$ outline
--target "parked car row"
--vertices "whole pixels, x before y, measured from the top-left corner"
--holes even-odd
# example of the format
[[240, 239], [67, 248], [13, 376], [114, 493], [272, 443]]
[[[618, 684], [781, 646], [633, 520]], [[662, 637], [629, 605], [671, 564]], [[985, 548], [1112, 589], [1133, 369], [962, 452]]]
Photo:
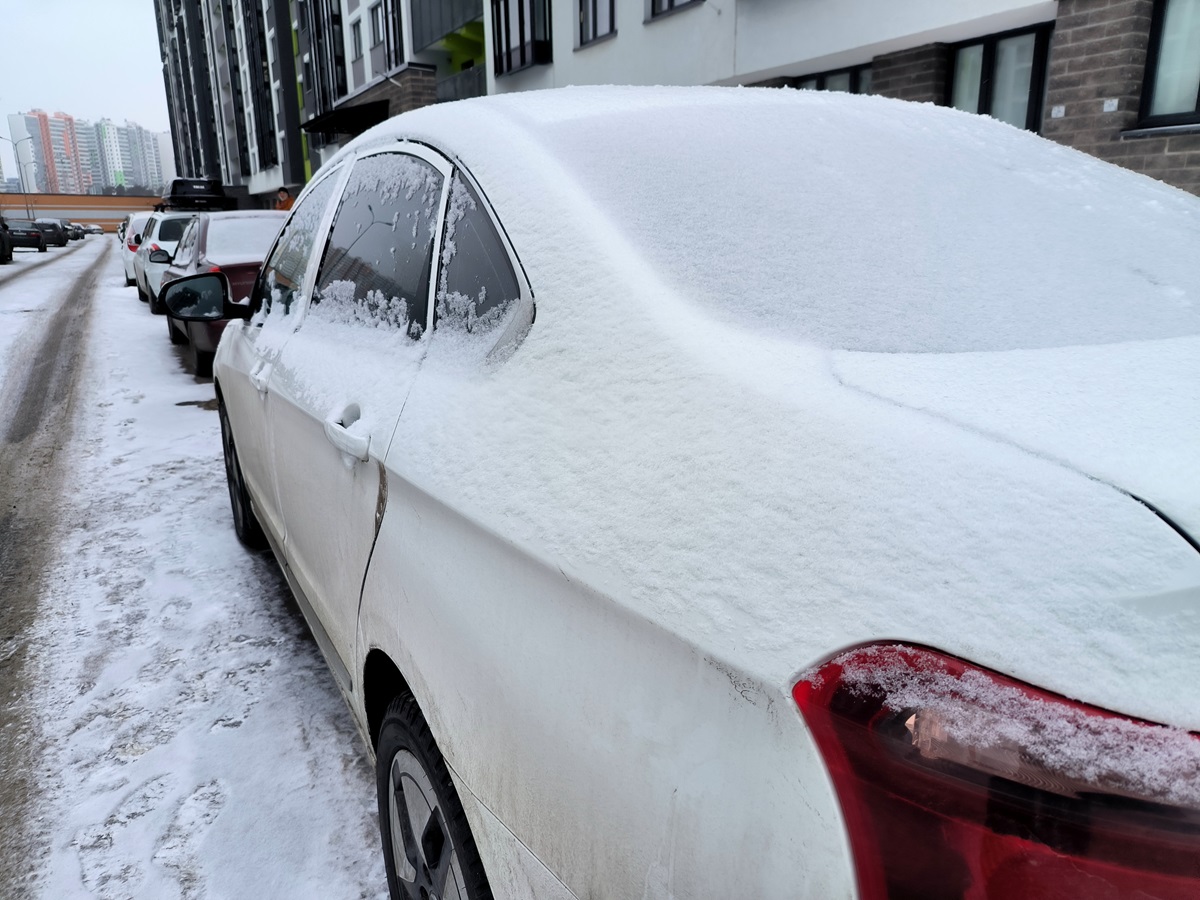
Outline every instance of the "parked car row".
[[249, 296], [265, 257], [287, 215], [284, 211], [246, 211], [196, 212], [167, 211], [132, 215], [119, 227], [127, 286], [137, 285], [139, 299], [147, 303], [153, 314], [166, 314], [168, 337], [173, 344], [187, 345], [193, 368], [197, 375], [208, 376], [225, 321], [185, 321], [171, 314], [163, 305], [160, 298], [163, 286], [179, 278], [201, 272], [224, 273], [234, 298], [245, 298]]

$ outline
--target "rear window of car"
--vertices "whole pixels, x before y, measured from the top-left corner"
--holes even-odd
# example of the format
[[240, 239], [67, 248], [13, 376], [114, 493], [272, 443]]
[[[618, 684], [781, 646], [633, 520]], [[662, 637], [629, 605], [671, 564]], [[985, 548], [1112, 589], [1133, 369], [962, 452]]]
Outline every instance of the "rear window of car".
[[210, 220], [206, 242], [205, 254], [209, 259], [227, 258], [252, 259], [264, 259], [284, 221], [282, 217], [218, 220]]
[[163, 241], [178, 241], [181, 237], [185, 228], [192, 219], [186, 218], [179, 218], [177, 219], [168, 219], [161, 221], [158, 229], [157, 238]]
[[22, 220], [17, 219], [13, 220], [8, 220], [9, 229], [28, 229], [37, 227], [29, 220]]

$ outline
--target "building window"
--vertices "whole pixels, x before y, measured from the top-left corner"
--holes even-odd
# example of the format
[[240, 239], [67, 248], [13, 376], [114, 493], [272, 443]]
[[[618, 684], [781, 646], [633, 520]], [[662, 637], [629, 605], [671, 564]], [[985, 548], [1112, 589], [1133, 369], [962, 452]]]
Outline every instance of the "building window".
[[704, 0], [650, 0], [650, 18], [654, 18], [674, 11], [675, 10], [701, 3]]
[[372, 47], [379, 45], [384, 40], [382, 4], [376, 4], [370, 8], [370, 38]]
[[363, 54], [363, 48], [361, 22], [356, 20], [351, 26], [352, 46], [352, 59], [356, 60], [362, 58]]
[[791, 81], [790, 86], [802, 89], [836, 91], [859, 94], [872, 94], [872, 70], [870, 64], [855, 67], [804, 76]]
[[1004, 33], [960, 44], [954, 48], [949, 101], [951, 106], [969, 112], [985, 114], [1018, 127], [1038, 132], [1040, 126], [1052, 23], [1031, 29]]
[[510, 73], [538, 64], [552, 63], [550, 0], [492, 0], [492, 20], [495, 45], [494, 71], [497, 76]]
[[1200, 123], [1200, 0], [1160, 0], [1155, 4], [1142, 105], [1143, 123], [1153, 125]]
[[615, 33], [615, 0], [579, 0], [579, 42], [581, 46]]

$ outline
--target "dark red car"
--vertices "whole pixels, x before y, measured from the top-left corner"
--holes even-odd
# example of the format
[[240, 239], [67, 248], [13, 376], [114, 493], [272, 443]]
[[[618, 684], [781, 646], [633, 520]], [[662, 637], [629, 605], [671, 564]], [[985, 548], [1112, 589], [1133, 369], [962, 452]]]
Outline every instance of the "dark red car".
[[[223, 272], [229, 280], [231, 297], [236, 301], [249, 296], [262, 263], [288, 214], [274, 211], [199, 212], [181, 236], [173, 258], [163, 250], [151, 252], [150, 261], [171, 262], [163, 276], [163, 286], [178, 278], [204, 272]], [[184, 322], [167, 311], [167, 325], [171, 343], [190, 345], [193, 365], [198, 376], [211, 374], [212, 358], [227, 320], [211, 322]], [[155, 259], [155, 254], [165, 254], [162, 260]]]

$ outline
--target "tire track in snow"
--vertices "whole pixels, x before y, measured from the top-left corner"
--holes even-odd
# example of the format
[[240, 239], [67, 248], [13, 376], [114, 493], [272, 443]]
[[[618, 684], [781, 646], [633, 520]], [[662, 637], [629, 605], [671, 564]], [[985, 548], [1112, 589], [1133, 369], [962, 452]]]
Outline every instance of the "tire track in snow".
[[11, 896], [21, 896], [22, 886], [28, 884], [36, 861], [38, 840], [30, 825], [30, 808], [38, 746], [34, 738], [27, 701], [28, 631], [38, 612], [38, 600], [58, 521], [58, 499], [63, 479], [59, 452], [71, 435], [74, 403], [89, 325], [97, 275], [108, 258], [110, 243], [77, 279], [43, 327], [42, 334], [28, 366], [10, 366], [4, 383], [0, 387], [0, 456], [0, 683], [5, 689], [0, 701], [0, 813], [5, 823], [0, 833], [0, 883]]

